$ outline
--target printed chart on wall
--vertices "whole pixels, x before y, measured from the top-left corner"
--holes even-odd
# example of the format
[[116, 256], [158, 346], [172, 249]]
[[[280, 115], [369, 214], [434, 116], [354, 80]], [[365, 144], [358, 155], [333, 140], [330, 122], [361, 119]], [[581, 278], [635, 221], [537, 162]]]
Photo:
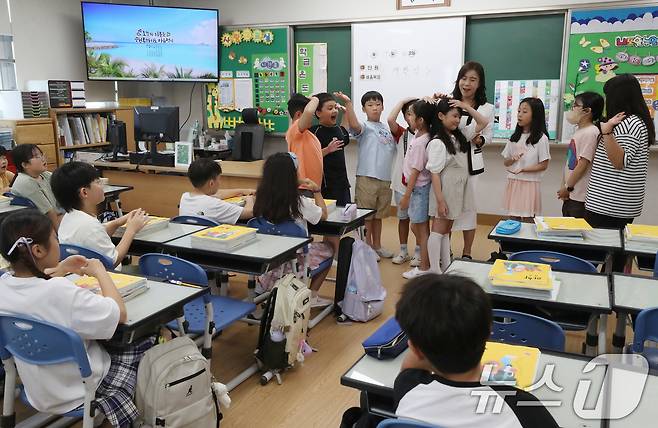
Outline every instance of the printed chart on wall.
[[424, 20], [352, 24], [352, 97], [359, 120], [365, 120], [365, 114], [361, 111], [360, 98], [367, 91], [379, 91], [384, 97], [384, 111], [381, 117], [384, 123], [389, 112], [399, 100], [410, 96], [417, 97], [427, 96], [437, 92], [448, 93], [452, 92], [456, 75], [463, 62], [463, 52], [465, 28], [465, 18], [461, 17], [430, 19]]
[[206, 124], [209, 129], [233, 129], [242, 122], [241, 111], [246, 108], [257, 108], [259, 113], [259, 121], [265, 128], [267, 132], [285, 132], [288, 127], [287, 101], [290, 95], [290, 72], [289, 27], [280, 28], [239, 28], [221, 31], [220, 40], [221, 44], [220, 77], [219, 83], [206, 85]]
[[327, 92], [327, 43], [296, 43], [296, 92], [308, 97], [321, 92]]
[[545, 107], [546, 121], [550, 140], [556, 139], [558, 127], [557, 123], [560, 97], [560, 81], [556, 79], [552, 80], [533, 80], [495, 81], [494, 105], [495, 109], [494, 138], [509, 138], [513, 133], [517, 124], [517, 110], [520, 103], [525, 97], [535, 97], [541, 99]]
[[[641, 7], [606, 9], [572, 10], [564, 100], [564, 112], [571, 109], [576, 95], [586, 91], [593, 91], [603, 94], [603, 84], [618, 74], [629, 73], [636, 75], [642, 86], [645, 99], [654, 119], [658, 108], [658, 98], [656, 80], [658, 76], [658, 5]], [[564, 119], [561, 140], [566, 141], [573, 134], [574, 128]]]

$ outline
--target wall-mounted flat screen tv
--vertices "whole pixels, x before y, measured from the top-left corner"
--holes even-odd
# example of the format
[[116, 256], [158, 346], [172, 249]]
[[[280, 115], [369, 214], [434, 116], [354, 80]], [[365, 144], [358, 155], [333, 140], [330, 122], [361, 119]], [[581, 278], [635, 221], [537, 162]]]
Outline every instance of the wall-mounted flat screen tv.
[[95, 80], [197, 81], [217, 81], [219, 72], [218, 30], [219, 22], [219, 11], [215, 9], [198, 9], [81, 2], [88, 80]]

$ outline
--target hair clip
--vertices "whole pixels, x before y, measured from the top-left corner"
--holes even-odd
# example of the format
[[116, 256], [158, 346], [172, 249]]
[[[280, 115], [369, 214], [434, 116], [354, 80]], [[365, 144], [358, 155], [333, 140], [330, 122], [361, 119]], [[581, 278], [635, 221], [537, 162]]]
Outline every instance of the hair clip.
[[294, 165], [296, 171], [298, 168], [298, 164], [299, 164], [297, 156], [294, 152], [288, 152], [288, 154], [292, 160]]
[[29, 245], [33, 243], [33, 238], [19, 237], [14, 243], [7, 253], [9, 255], [11, 255], [14, 250], [20, 245], [25, 245], [28, 249], [31, 255], [31, 250], [29, 250]]

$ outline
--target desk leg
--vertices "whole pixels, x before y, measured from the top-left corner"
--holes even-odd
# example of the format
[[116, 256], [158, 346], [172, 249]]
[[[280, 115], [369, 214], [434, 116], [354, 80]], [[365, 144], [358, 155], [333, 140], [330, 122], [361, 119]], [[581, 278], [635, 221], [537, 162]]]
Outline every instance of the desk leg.
[[611, 252], [606, 255], [605, 268], [605, 272], [603, 273], [610, 274], [612, 273], [614, 254]]
[[202, 354], [208, 361], [210, 366], [212, 356], [212, 339], [213, 333], [215, 329], [214, 320], [214, 313], [212, 303], [208, 298], [204, 304], [206, 316], [204, 334], [203, 344], [202, 349]]
[[598, 333], [598, 318], [596, 315], [592, 314], [589, 319], [588, 324], [586, 335], [585, 350], [585, 354], [589, 356], [595, 356], [596, 354], [597, 339]]
[[120, 217], [123, 216], [123, 212], [121, 206], [121, 204], [119, 196], [117, 196], [115, 202], [114, 200], [116, 207], [116, 211], [117, 213]]
[[598, 354], [606, 354], [606, 340], [607, 324], [607, 320], [608, 314], [601, 314], [600, 316], [598, 334]]
[[225, 271], [220, 271], [219, 270], [218, 275], [220, 286], [220, 296], [228, 296], [229, 278], [229, 274]]
[[618, 312], [615, 331], [613, 335], [612, 344], [612, 348], [614, 352], [621, 353], [625, 345], [625, 333], [626, 325], [627, 313], [623, 312]]

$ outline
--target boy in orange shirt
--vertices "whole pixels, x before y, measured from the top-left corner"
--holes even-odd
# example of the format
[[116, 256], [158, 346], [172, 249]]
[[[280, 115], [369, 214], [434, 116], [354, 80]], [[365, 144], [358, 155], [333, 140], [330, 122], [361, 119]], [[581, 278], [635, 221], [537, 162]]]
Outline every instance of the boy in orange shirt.
[[[321, 187], [323, 176], [323, 157], [321, 144], [316, 136], [309, 129], [319, 103], [318, 97], [308, 98], [300, 94], [293, 94], [288, 103], [288, 111], [293, 121], [290, 127], [286, 133], [286, 139], [288, 146], [288, 151], [295, 153], [299, 162], [298, 169], [298, 175], [300, 180], [308, 178]], [[303, 184], [300, 188], [304, 189]]]

